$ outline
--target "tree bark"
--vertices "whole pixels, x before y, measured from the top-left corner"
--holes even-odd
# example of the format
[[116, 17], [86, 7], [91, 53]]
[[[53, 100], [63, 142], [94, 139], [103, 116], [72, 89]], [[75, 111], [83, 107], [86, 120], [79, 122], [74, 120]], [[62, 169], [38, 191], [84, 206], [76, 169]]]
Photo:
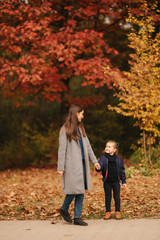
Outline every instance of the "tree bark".
[[146, 146], [146, 137], [145, 130], [143, 130], [143, 143], [144, 151], [145, 163], [147, 163], [147, 159]]
[[152, 165], [151, 160], [151, 132], [149, 132], [149, 141], [148, 154], [148, 164], [151, 165]]
[[67, 115], [69, 107], [68, 98], [69, 90], [70, 92], [69, 85], [70, 80], [69, 78], [66, 80], [64, 80], [64, 84], [66, 85], [67, 91], [63, 91], [61, 95], [61, 125], [63, 124]]

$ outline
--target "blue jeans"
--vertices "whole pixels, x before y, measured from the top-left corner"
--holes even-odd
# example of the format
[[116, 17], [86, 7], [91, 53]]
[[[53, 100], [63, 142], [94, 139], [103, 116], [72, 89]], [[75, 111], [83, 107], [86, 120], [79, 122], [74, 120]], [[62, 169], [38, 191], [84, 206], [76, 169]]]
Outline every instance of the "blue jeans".
[[65, 198], [61, 209], [64, 211], [68, 211], [70, 205], [73, 199], [75, 198], [75, 205], [74, 218], [80, 218], [82, 212], [82, 208], [83, 202], [84, 194], [67, 194]]

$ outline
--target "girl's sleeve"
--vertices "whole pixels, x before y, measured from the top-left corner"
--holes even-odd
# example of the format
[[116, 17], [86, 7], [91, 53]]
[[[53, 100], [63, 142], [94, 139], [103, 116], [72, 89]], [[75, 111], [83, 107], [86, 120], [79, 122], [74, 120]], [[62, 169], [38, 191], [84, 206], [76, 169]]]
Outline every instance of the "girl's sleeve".
[[65, 169], [65, 160], [67, 145], [67, 138], [66, 133], [64, 129], [63, 128], [60, 132], [59, 137], [59, 141], [58, 156], [58, 163], [57, 170], [60, 171], [64, 171]]
[[122, 181], [122, 184], [126, 183], [126, 181], [125, 168], [122, 160], [121, 158], [120, 172], [120, 177]]
[[102, 171], [103, 167], [103, 162], [104, 164], [103, 157], [104, 156], [101, 156], [98, 162], [101, 168], [98, 170], [96, 168], [97, 173], [98, 172]]
[[87, 148], [89, 157], [89, 158], [93, 164], [97, 163], [98, 162], [96, 157], [93, 151], [89, 141], [86, 135]]

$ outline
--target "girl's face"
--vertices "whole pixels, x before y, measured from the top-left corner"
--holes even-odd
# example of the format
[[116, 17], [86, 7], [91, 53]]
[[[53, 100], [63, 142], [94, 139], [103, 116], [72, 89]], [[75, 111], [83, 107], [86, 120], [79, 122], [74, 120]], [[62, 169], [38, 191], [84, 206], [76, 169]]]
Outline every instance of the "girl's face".
[[106, 145], [105, 149], [105, 153], [107, 153], [111, 155], [112, 155], [116, 152], [116, 148], [115, 148], [113, 143], [108, 142]]
[[81, 122], [84, 117], [84, 110], [80, 111], [82, 112], [77, 112], [77, 116], [78, 122]]

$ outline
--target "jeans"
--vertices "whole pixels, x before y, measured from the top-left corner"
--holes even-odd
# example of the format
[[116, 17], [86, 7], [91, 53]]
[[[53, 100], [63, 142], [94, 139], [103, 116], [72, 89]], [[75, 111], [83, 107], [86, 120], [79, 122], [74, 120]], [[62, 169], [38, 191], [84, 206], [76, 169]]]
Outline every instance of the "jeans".
[[109, 183], [105, 181], [104, 183], [105, 199], [106, 212], [110, 212], [111, 210], [111, 206], [112, 192], [112, 188], [113, 190], [113, 194], [115, 202], [115, 211], [120, 211], [120, 183], [118, 181], [114, 183]]
[[61, 209], [64, 211], [68, 211], [70, 205], [73, 199], [75, 198], [75, 205], [74, 218], [80, 218], [82, 212], [82, 208], [83, 202], [84, 194], [67, 194], [65, 198]]

